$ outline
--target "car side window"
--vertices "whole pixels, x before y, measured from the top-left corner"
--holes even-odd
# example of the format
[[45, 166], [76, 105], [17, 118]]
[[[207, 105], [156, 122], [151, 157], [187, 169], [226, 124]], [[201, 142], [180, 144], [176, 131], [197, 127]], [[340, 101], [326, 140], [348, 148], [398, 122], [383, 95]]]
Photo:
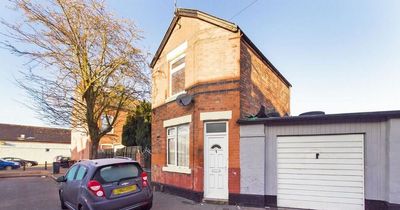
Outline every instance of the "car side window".
[[85, 177], [87, 170], [87, 168], [83, 166], [80, 166], [80, 167], [77, 172], [77, 174], [75, 180], [79, 181], [83, 179]]
[[68, 172], [66, 176], [65, 177], [67, 181], [72, 181], [74, 179], [76, 172], [78, 168], [78, 166], [73, 166]]

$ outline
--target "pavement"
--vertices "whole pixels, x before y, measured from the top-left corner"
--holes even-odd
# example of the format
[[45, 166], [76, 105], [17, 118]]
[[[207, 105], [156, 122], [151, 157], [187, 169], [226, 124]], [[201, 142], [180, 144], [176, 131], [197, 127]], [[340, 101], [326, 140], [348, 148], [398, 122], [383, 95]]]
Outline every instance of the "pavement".
[[[0, 196], [1, 200], [0, 205], [0, 210], [57, 210], [61, 209], [58, 196], [58, 184], [50, 177], [44, 176], [42, 177], [26, 177], [4, 178], [0, 178]], [[224, 205], [218, 205], [203, 203], [196, 203], [190, 200], [176, 196], [154, 191], [153, 210], [261, 210], [267, 208], [255, 208]]]
[[[52, 174], [52, 167], [47, 167], [47, 169], [43, 166], [39, 165], [41, 166], [28, 167], [23, 170], [23, 168], [16, 169], [7, 171], [8, 170], [0, 170], [0, 178], [5, 178], [24, 177], [34, 177], [47, 176], [51, 176]], [[57, 175], [64, 175], [65, 173], [68, 169], [64, 168], [60, 168], [60, 173]]]
[[224, 205], [220, 205], [204, 203], [197, 203], [187, 199], [181, 197], [168, 194], [160, 192], [154, 192], [153, 196], [154, 194], [153, 206], [152, 210], [264, 210], [268, 209], [272, 210], [276, 210], [276, 208], [262, 208], [246, 207], [240, 206]]

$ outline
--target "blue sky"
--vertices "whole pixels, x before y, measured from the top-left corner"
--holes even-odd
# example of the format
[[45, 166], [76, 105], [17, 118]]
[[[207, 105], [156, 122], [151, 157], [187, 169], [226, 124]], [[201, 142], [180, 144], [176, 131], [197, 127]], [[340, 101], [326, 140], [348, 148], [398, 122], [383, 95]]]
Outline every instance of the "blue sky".
[[[230, 21], [239, 25], [264, 54], [292, 84], [291, 95], [291, 111], [294, 116], [306, 111], [322, 110], [328, 113], [359, 112], [363, 111], [400, 110], [400, 1], [394, 0], [326, 0], [322, 1], [308, 0], [259, 0]], [[150, 53], [154, 54], [173, 16], [173, 0], [107, 0], [108, 7], [118, 16], [132, 19], [141, 30], [144, 38], [140, 43], [141, 47]], [[24, 69], [24, 59], [13, 55], [3, 49], [0, 49], [1, 68], [0, 73], [0, 92], [1, 98], [0, 123], [7, 123], [37, 125], [45, 125], [34, 112], [21, 103], [29, 103], [25, 94], [14, 83], [14, 77], [18, 77], [18, 71]], [[255, 0], [178, 0], [178, 6], [197, 9], [228, 20]], [[6, 7], [8, 1], [0, 1], [0, 17], [13, 21], [15, 17]]]

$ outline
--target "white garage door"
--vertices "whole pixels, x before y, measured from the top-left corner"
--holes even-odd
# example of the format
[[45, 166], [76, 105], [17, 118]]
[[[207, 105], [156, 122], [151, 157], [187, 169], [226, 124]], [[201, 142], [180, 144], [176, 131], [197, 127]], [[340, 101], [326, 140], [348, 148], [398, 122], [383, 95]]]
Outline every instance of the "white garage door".
[[363, 153], [364, 149], [364, 135], [360, 134], [352, 135], [335, 135], [313, 136], [286, 136], [277, 138], [277, 198], [278, 206], [285, 207], [303, 208], [312, 209], [337, 209], [350, 210], [364, 209], [364, 157]]

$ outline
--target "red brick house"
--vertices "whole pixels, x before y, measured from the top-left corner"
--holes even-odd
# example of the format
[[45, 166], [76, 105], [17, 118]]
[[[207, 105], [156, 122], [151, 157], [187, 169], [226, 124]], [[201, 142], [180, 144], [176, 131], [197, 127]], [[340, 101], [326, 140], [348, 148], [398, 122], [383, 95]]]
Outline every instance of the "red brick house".
[[235, 202], [240, 192], [240, 128], [237, 122], [241, 117], [256, 114], [262, 105], [266, 107], [267, 112], [276, 112], [283, 116], [290, 113], [290, 84], [268, 60], [236, 24], [227, 21], [196, 10], [186, 9], [178, 9], [151, 63], [153, 71], [152, 108], [152, 182], [157, 189], [171, 192], [198, 201], [203, 200], [213, 200]]
[[[116, 150], [124, 147], [122, 144], [122, 138], [123, 126], [125, 125], [126, 119], [128, 115], [128, 109], [124, 109], [120, 111], [112, 130], [100, 139], [98, 148], [100, 152], [105, 149], [112, 149]], [[73, 127], [71, 130], [71, 158], [74, 160], [89, 159], [90, 147], [90, 139], [89, 135], [85, 129], [77, 127]], [[104, 114], [99, 122], [99, 128], [104, 128], [108, 125]], [[109, 112], [109, 118], [114, 116], [112, 112]]]

